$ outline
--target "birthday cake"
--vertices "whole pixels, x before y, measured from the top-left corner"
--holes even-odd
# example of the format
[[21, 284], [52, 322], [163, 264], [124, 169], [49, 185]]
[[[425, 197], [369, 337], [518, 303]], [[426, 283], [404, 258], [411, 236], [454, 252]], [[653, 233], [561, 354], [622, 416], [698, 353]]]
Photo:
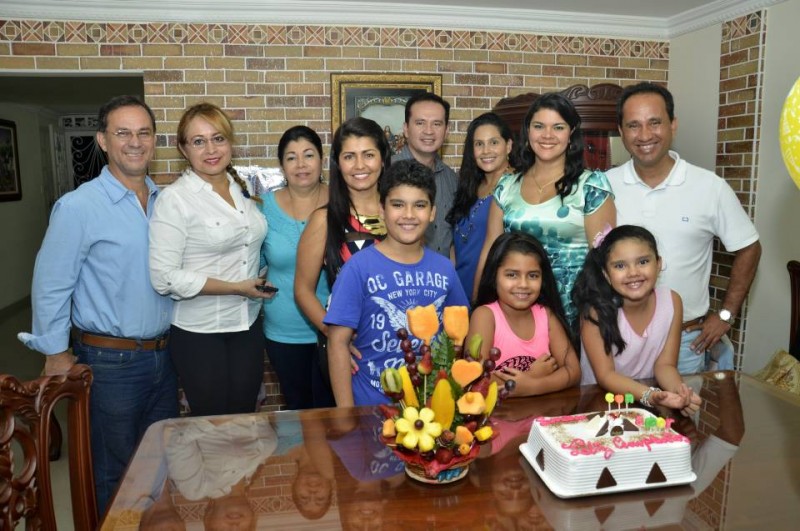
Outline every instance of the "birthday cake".
[[553, 493], [562, 498], [635, 490], [690, 483], [696, 479], [691, 467], [691, 452], [689, 439], [671, 429], [672, 419], [662, 419], [643, 409], [627, 408], [557, 417], [539, 417], [534, 420], [526, 443], [520, 445], [521, 452]]

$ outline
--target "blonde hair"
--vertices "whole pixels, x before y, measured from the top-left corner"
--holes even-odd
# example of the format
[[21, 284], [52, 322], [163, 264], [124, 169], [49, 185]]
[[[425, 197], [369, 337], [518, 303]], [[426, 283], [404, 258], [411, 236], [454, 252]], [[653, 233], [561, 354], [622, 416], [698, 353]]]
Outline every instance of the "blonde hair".
[[[186, 109], [179, 122], [177, 130], [177, 143], [184, 147], [188, 142], [187, 133], [188, 125], [196, 118], [200, 118], [206, 121], [214, 127], [229, 143], [234, 144], [235, 136], [232, 122], [226, 114], [217, 106], [211, 103], [205, 102], [201, 102]], [[258, 203], [263, 202], [260, 198], [249, 193], [246, 183], [238, 174], [231, 163], [229, 163], [226, 170], [240, 187], [244, 195]]]

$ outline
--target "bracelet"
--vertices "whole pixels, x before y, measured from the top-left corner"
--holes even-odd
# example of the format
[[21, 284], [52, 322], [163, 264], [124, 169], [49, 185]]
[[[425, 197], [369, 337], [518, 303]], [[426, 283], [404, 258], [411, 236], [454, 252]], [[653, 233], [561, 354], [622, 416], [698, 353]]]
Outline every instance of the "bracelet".
[[653, 404], [650, 401], [650, 397], [653, 392], [661, 392], [662, 390], [657, 387], [649, 387], [642, 395], [640, 402], [645, 406], [649, 408], [653, 408]]

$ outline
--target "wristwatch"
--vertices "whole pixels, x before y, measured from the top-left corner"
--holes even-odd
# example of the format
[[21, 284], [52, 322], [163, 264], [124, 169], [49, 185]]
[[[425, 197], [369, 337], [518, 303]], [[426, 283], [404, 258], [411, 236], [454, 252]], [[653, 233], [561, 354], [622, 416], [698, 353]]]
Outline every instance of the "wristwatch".
[[720, 320], [728, 324], [731, 324], [733, 320], [733, 316], [731, 312], [728, 310], [724, 308], [722, 308], [719, 312], [719, 316]]

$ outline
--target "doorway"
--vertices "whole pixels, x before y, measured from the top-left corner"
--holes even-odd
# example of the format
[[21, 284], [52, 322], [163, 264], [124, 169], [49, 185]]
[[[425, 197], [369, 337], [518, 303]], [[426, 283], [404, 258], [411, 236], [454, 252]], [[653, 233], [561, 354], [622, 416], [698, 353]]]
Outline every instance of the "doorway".
[[97, 113], [100, 106], [114, 96], [128, 94], [144, 97], [143, 75], [82, 75], [11, 73], [4, 72], [0, 77], [0, 103], [25, 108], [37, 123], [26, 126], [37, 129], [36, 133], [24, 138], [36, 137], [41, 171], [41, 187], [33, 193], [42, 193], [47, 217], [56, 200], [81, 184], [97, 176], [106, 162], [105, 154], [99, 148], [94, 140], [97, 127]]

